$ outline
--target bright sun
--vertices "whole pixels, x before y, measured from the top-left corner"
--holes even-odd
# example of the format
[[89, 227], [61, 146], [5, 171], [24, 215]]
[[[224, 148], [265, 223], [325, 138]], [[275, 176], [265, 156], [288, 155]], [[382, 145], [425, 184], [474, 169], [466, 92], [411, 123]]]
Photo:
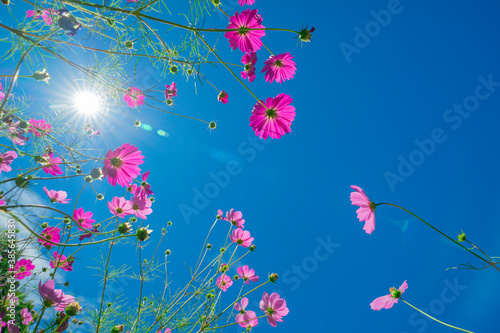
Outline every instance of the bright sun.
[[101, 101], [98, 95], [94, 93], [87, 91], [83, 91], [85, 92], [80, 92], [75, 95], [74, 100], [74, 105], [77, 110], [83, 114], [90, 115], [94, 114], [100, 110], [102, 106]]

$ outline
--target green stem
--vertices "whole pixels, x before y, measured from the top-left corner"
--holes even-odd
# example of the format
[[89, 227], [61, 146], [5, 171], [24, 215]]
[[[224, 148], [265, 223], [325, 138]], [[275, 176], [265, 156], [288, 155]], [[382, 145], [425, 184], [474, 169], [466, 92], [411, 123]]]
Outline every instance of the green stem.
[[450, 325], [439, 320], [431, 316], [419, 309], [412, 305], [406, 301], [404, 299], [400, 298], [401, 300], [410, 306], [424, 315], [432, 319], [441, 324], [457, 330], [464, 331], [462, 332], [474, 333], [474, 332], [463, 329]]

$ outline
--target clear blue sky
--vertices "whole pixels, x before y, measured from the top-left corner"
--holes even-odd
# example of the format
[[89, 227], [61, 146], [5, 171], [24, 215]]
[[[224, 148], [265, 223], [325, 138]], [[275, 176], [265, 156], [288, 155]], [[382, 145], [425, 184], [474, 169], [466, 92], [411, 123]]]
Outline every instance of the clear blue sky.
[[[292, 34], [268, 32], [264, 41], [275, 53], [292, 52], [298, 68], [295, 78], [281, 85], [265, 83], [261, 73], [250, 87], [263, 99], [283, 92], [292, 96], [297, 115], [290, 134], [269, 143], [256, 140], [248, 120], [255, 100], [221, 68], [207, 70], [215, 86], [229, 93], [229, 104], [217, 103], [215, 90], [206, 85], [194, 91], [193, 81], [170, 77], [160, 82], [159, 89], [175, 80], [180, 88], [173, 111], [219, 122], [217, 131], [210, 133], [203, 124], [141, 108], [141, 114], [131, 111], [130, 116], [152, 126], [152, 132], [133, 127], [132, 121], [116, 112], [110, 119], [99, 119], [103, 133], [100, 147], [113, 149], [126, 141], [139, 147], [147, 158], [142, 170], [151, 170], [150, 180], [157, 200], [148, 223], [154, 228], [153, 241], [159, 240], [159, 230], [169, 219], [174, 223], [165, 246], [173, 251], [169, 268], [177, 284], [188, 275], [185, 265], [194, 266], [200, 246], [217, 210], [241, 209], [258, 250], [244, 260], [263, 278], [271, 271], [280, 274], [276, 289], [286, 300], [291, 313], [275, 328], [262, 324], [255, 332], [452, 332], [453, 330], [429, 321], [401, 302], [391, 310], [371, 311], [370, 301], [388, 293], [389, 288], [408, 280], [406, 299], [444, 322], [477, 332], [498, 331], [499, 273], [491, 269], [479, 271], [444, 269], [468, 262], [479, 264], [474, 258], [404, 212], [384, 205], [377, 210], [375, 233], [366, 235], [349, 200], [350, 184], [360, 185], [374, 202], [395, 202], [417, 213], [453, 237], [462, 229], [490, 255], [500, 255], [498, 210], [500, 205], [498, 172], [500, 164], [498, 155], [500, 91], [499, 4], [493, 1], [473, 2], [406, 0], [286, 2], [260, 0], [255, 3], [266, 27], [300, 28], [302, 23], [317, 28], [310, 43], [298, 48]], [[68, 83], [62, 79], [67, 67], [48, 65], [53, 79], [49, 86], [23, 81], [17, 86], [38, 102], [31, 110], [48, 110], [48, 99], [55, 104]], [[75, 271], [66, 275], [76, 293], [95, 298], [78, 274], [85, 271], [85, 259], [75, 262]], [[134, 86], [144, 89], [157, 78], [151, 66], [144, 65]], [[108, 214], [105, 202], [96, 203], [89, 189], [87, 202], [102, 218]], [[240, 51], [230, 52], [228, 41], [220, 40], [219, 49], [229, 59], [239, 63]], [[214, 177], [233, 165], [237, 161], [236, 173], [214, 187]], [[121, 192], [104, 182], [96, 185], [109, 199]], [[218, 192], [204, 202], [195, 195], [209, 186]], [[0, 66], [0, 74], [11, 74], [14, 63], [5, 60]], [[138, 260], [136, 251], [123, 247], [123, 258]], [[227, 20], [214, 15], [211, 24], [225, 28]], [[188, 206], [197, 211], [187, 217], [180, 208]], [[134, 282], [127, 281], [131, 299], [135, 299]], [[259, 51], [259, 69], [267, 55], [265, 50]], [[82, 62], [92, 62], [91, 53], [79, 57]], [[168, 138], [155, 134], [160, 129], [169, 133]], [[68, 194], [75, 198], [78, 187]], [[262, 294], [257, 291], [250, 304]], [[253, 304], [249, 309], [260, 312]], [[83, 29], [77, 37], [86, 36]], [[240, 332], [232, 327], [227, 332]]]

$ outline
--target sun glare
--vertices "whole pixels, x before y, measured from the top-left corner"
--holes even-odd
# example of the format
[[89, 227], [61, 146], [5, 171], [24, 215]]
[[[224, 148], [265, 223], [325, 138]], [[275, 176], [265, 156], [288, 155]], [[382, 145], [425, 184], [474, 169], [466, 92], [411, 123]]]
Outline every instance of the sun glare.
[[77, 110], [81, 113], [88, 115], [94, 114], [100, 110], [102, 106], [99, 96], [95, 93], [87, 91], [83, 91], [85, 92], [80, 92], [75, 95], [74, 101], [74, 105]]

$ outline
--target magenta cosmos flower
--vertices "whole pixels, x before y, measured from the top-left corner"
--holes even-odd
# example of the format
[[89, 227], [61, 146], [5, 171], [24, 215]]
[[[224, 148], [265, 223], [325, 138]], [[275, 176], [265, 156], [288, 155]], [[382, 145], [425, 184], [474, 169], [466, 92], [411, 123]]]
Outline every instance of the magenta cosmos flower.
[[43, 169], [44, 172], [53, 176], [61, 175], [64, 173], [63, 172], [59, 166], [60, 163], [62, 163], [62, 159], [59, 157], [53, 157], [53, 153], [49, 153], [48, 155], [44, 153], [43, 157], [45, 158], [46, 162], [42, 163], [44, 164]]
[[[60, 234], [61, 229], [60, 229], [56, 227], [46, 227], [40, 234], [40, 236], [47, 240], [51, 241], [55, 243], [59, 243], [61, 237]], [[47, 247], [49, 250], [54, 245], [42, 239], [38, 239], [38, 242], [41, 242], [43, 246]]]
[[264, 30], [249, 30], [252, 29], [266, 29], [262, 24], [262, 17], [256, 13], [258, 13], [257, 9], [252, 10], [248, 9], [239, 14], [237, 11], [230, 19], [230, 23], [225, 29], [239, 29], [236, 31], [229, 31], [225, 32], [225, 37], [229, 39], [230, 46], [234, 51], [237, 47], [243, 52], [255, 52], [263, 46], [261, 39], [266, 34]]
[[228, 103], [228, 95], [225, 91], [221, 91], [218, 95], [218, 101], [223, 103], [224, 104]]
[[135, 197], [136, 196], [142, 198], [146, 198], [150, 195], [154, 195], [154, 193], [151, 189], [151, 186], [147, 182], [148, 176], [149, 178], [150, 171], [146, 171], [142, 176], [142, 181], [140, 185], [133, 188], [133, 192], [130, 193], [133, 193]]
[[31, 313], [28, 308], [23, 308], [20, 312], [21, 317], [23, 326], [24, 325], [28, 325], [33, 321], [33, 317]]
[[0, 81], [0, 103], [5, 97], [5, 93], [3, 91], [3, 85]]
[[35, 269], [35, 266], [33, 265], [31, 260], [27, 259], [20, 259], [20, 260], [16, 262], [14, 269], [9, 269], [9, 271], [14, 271], [14, 277], [18, 279], [19, 280], [21, 280], [31, 275], [31, 271]]
[[259, 278], [255, 273], [254, 269], [249, 269], [249, 266], [245, 265], [241, 267], [239, 267], [237, 268], [237, 272], [238, 274], [243, 280], [246, 284], [249, 284], [249, 281], [256, 282], [260, 279]]
[[30, 10], [26, 11], [26, 16], [27, 18], [35, 16], [34, 17], [35, 20], [41, 16], [43, 20], [47, 25], [51, 25], [53, 22], [51, 15], [57, 14], [55, 10], [42, 10], [41, 13], [37, 9], [36, 13], [34, 10]]
[[67, 257], [63, 255], [59, 255], [57, 251], [53, 253], [54, 258], [55, 259], [50, 262], [50, 267], [53, 268], [57, 267], [62, 269], [65, 271], [73, 271], [73, 267], [72, 267], [74, 260], [71, 256], [68, 259]]
[[375, 227], [375, 214], [376, 204], [373, 202], [371, 202], [365, 193], [360, 187], [351, 184], [351, 188], [357, 192], [351, 192], [350, 199], [352, 204], [361, 207], [356, 210], [358, 219], [362, 222], [365, 221], [363, 229], [366, 233], [370, 234], [374, 231]]
[[125, 93], [123, 98], [126, 103], [127, 103], [129, 107], [136, 107], [136, 106], [144, 104], [144, 100], [145, 96], [140, 89], [133, 87], [129, 88], [128, 88], [126, 93]]
[[282, 317], [287, 315], [290, 312], [286, 306], [286, 301], [283, 299], [281, 299], [278, 293], [273, 293], [269, 296], [268, 292], [264, 292], [262, 299], [260, 302], [260, 309], [266, 313], [268, 321], [271, 326], [276, 327], [278, 322], [283, 322]]
[[257, 57], [255, 52], [251, 52], [253, 53], [248, 53], [244, 54], [241, 60], [241, 61], [244, 65], [244, 71], [241, 72], [241, 76], [244, 80], [248, 78], [249, 82], [254, 82], [252, 81], [256, 78], [255, 69], [255, 65], [257, 61]]
[[[167, 333], [171, 333], [171, 329], [170, 328], [166, 328], [164, 332], [163, 333]], [[159, 330], [155, 333], [162, 333], [161, 331], [162, 330]]]
[[266, 139], [269, 137], [278, 139], [283, 135], [291, 132], [291, 125], [295, 117], [295, 107], [289, 104], [293, 101], [290, 96], [282, 93], [273, 98], [266, 99], [265, 103], [262, 101], [258, 102], [254, 105], [250, 119], [250, 126], [254, 129], [255, 134], [261, 138]]
[[238, 228], [244, 228], [245, 219], [242, 219], [242, 212], [240, 211], [236, 211], [235, 213], [234, 209], [232, 209], [228, 212], [226, 212], [226, 217], [222, 218], [224, 220], [231, 222], [231, 224], [232, 224]]
[[[252, 327], [258, 324], [258, 320], [255, 312], [253, 311], [247, 311], [244, 309], [248, 306], [249, 300], [248, 302], [248, 298], [244, 297], [241, 300], [241, 306], [238, 302], [234, 304], [234, 310], [240, 313], [236, 315], [235, 320], [241, 327], [246, 327], [250, 324], [252, 324], [251, 328]], [[257, 321], [256, 323], [253, 322]]]
[[376, 298], [370, 305], [372, 310], [381, 310], [382, 308], [387, 309], [388, 309], [392, 308], [395, 303], [398, 303], [398, 300], [408, 287], [406, 279], [398, 289], [395, 289], [395, 287], [389, 288], [390, 294]]
[[114, 187], [117, 183], [123, 187], [127, 187], [129, 183], [141, 173], [141, 169], [137, 166], [143, 163], [144, 156], [141, 155], [141, 151], [136, 147], [127, 143], [112, 151], [110, 150], [106, 153], [104, 161], [104, 166], [102, 170], [104, 178], [108, 177], [108, 182]]
[[221, 289], [224, 293], [233, 283], [232, 279], [224, 273], [218, 277], [216, 281], [216, 284], [220, 290]]
[[92, 228], [92, 223], [95, 223], [95, 219], [90, 219], [93, 217], [93, 213], [89, 211], [85, 212], [83, 208], [78, 208], [78, 209], [74, 211], [73, 217], [78, 223], [78, 228], [79, 230], [83, 230], [82, 228], [88, 229]]
[[52, 203], [58, 203], [65, 204], [69, 203], [70, 199], [66, 199], [67, 197], [67, 192], [63, 191], [48, 190], [46, 187], [43, 187], [43, 189], [49, 198]]
[[127, 215], [132, 215], [134, 214], [134, 210], [132, 208], [132, 203], [124, 198], [115, 196], [112, 200], [112, 201], [107, 203], [109, 209], [112, 214], [119, 217], [123, 218]]
[[50, 124], [46, 123], [44, 119], [37, 120], [35, 119], [30, 119], [29, 122], [30, 125], [28, 129], [28, 132], [33, 134], [38, 137], [40, 137], [44, 134], [46, 134], [50, 133], [51, 128], [52, 128]]
[[10, 165], [13, 161], [14, 159], [18, 157], [17, 153], [14, 151], [8, 151], [8, 152], [0, 154], [0, 174], [2, 171], [7, 172], [11, 171], [12, 169]]
[[294, 77], [296, 70], [296, 65], [292, 57], [289, 52], [275, 56], [271, 55], [264, 63], [265, 65], [261, 72], [265, 72], [265, 81], [272, 83], [275, 79], [277, 83], [281, 83]]
[[177, 97], [177, 90], [175, 82], [171, 82], [173, 83], [171, 85], [167, 85], [165, 86], [166, 88], [165, 93], [165, 97], [167, 100], [172, 98], [173, 97]]
[[247, 5], [251, 5], [255, 3], [255, 0], [238, 0], [239, 5], [242, 6]]
[[244, 232], [242, 229], [238, 228], [233, 230], [232, 235], [230, 235], [230, 237], [231, 241], [239, 245], [244, 247], [248, 247], [251, 246], [252, 242], [255, 238], [251, 237], [250, 232], [246, 230]]
[[150, 215], [152, 213], [152, 209], [150, 208], [152, 204], [151, 200], [147, 198], [133, 197], [131, 201], [132, 207], [132, 209], [136, 217], [143, 219], [147, 219], [146, 215]]
[[40, 295], [44, 300], [46, 305], [50, 306], [55, 305], [55, 311], [65, 311], [66, 306], [74, 302], [74, 296], [65, 295], [61, 289], [55, 289], [55, 280], [48, 280], [45, 284], [41, 285], [41, 280], [39, 283], [38, 290]]

